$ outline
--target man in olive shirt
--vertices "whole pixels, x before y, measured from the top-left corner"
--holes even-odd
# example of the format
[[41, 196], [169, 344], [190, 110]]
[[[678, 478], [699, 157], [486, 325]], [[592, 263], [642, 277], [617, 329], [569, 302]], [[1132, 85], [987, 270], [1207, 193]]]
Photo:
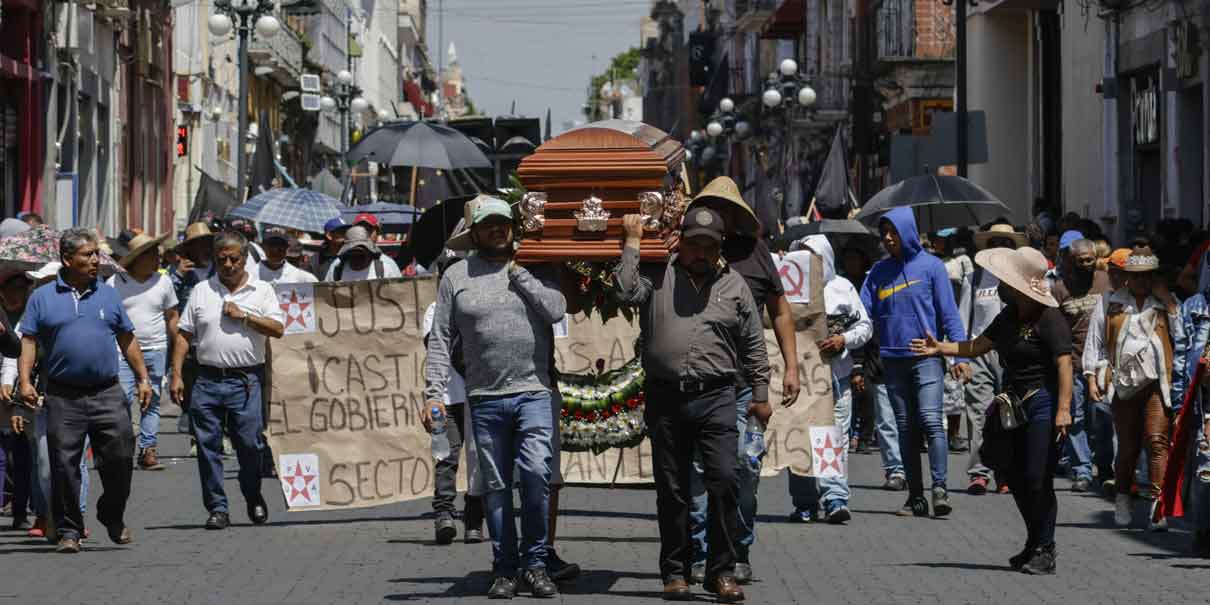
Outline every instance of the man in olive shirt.
[[664, 265], [639, 269], [639, 247], [643, 229], [640, 215], [626, 215], [623, 220], [625, 247], [615, 277], [620, 300], [639, 307], [647, 399], [646, 418], [652, 445], [661, 546], [660, 565], [665, 600], [691, 599], [687, 581], [693, 549], [689, 534], [690, 486], [686, 483], [695, 449], [700, 453], [708, 502], [708, 560], [705, 586], [726, 603], [745, 598], [734, 577], [738, 487], [736, 480], [738, 441], [735, 382], [742, 375], [754, 393], [748, 412], [764, 423], [772, 413], [768, 401], [769, 366], [761, 322], [752, 295], [742, 277], [720, 262], [723, 220], [716, 210], [700, 207], [691, 209], [684, 218], [679, 252]]

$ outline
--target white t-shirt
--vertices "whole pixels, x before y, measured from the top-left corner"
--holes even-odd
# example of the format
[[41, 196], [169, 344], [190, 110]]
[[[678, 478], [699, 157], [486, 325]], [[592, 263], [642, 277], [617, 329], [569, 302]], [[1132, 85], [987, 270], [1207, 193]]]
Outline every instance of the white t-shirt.
[[259, 264], [258, 275], [259, 279], [272, 285], [276, 285], [280, 283], [314, 283], [318, 281], [314, 275], [307, 271], [294, 266], [288, 262], [284, 262], [281, 268], [277, 270], [273, 270], [264, 263]]
[[[443, 395], [443, 403], [446, 405], [465, 403], [467, 400], [464, 378], [460, 375], [458, 371], [451, 367], [445, 393]], [[425, 312], [422, 323], [423, 330], [422, 337], [426, 339], [432, 329], [435, 313], [435, 308], [436, 302], [429, 304]]]
[[232, 293], [215, 276], [200, 283], [194, 288], [180, 320], [179, 330], [194, 335], [194, 345], [199, 362], [203, 365], [221, 368], [247, 367], [265, 363], [265, 345], [267, 337], [236, 320], [224, 316], [222, 310], [225, 302], [232, 301], [243, 311], [284, 323], [285, 319], [273, 286], [250, 276], [246, 284]]
[[[381, 254], [378, 260], [373, 260], [366, 269], [358, 271], [349, 267], [345, 267], [340, 281], [361, 281], [365, 280], [397, 278], [402, 277], [402, 273], [394, 260], [385, 254]], [[343, 263], [343, 259], [337, 259], [330, 267], [324, 281], [336, 281], [335, 277], [337, 268]], [[382, 266], [382, 275], [378, 275], [376, 267], [380, 262]]]
[[166, 349], [168, 345], [165, 316], [165, 312], [176, 307], [178, 300], [171, 279], [157, 271], [145, 281], [140, 283], [127, 273], [119, 273], [112, 276], [106, 283], [116, 289], [122, 300], [123, 305], [135, 328], [135, 334], [141, 349], [145, 351]]

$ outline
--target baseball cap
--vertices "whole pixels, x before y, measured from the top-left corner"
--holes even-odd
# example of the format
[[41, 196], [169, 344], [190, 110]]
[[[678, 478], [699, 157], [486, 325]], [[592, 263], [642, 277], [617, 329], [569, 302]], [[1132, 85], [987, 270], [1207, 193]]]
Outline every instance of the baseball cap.
[[476, 206], [472, 214], [471, 224], [475, 225], [492, 216], [501, 216], [512, 220], [512, 215], [511, 208], [507, 202], [493, 197], [486, 197]]
[[720, 214], [711, 208], [705, 207], [695, 207], [686, 213], [681, 225], [682, 237], [686, 239], [697, 236], [707, 236], [717, 241], [721, 241], [724, 229], [724, 223]]
[[286, 257], [295, 257], [304, 255], [305, 251], [301, 242], [296, 237], [290, 237], [287, 241], [287, 246]]
[[290, 239], [288, 232], [284, 229], [279, 227], [273, 227], [265, 230], [263, 238], [264, 244], [274, 240], [280, 241], [288, 243]]
[[379, 228], [379, 221], [375, 215], [368, 213], [361, 213], [355, 217], [353, 224], [356, 225], [364, 223], [369, 225], [375, 228]]
[[329, 233], [350, 227], [349, 223], [345, 222], [343, 218], [338, 216], [327, 221], [324, 225], [324, 232]]
[[1070, 247], [1071, 244], [1081, 239], [1084, 239], [1084, 235], [1080, 232], [1075, 230], [1068, 230], [1060, 235], [1059, 246], [1060, 250], [1064, 250]]
[[1109, 264], [1118, 269], [1125, 269], [1128, 259], [1132, 253], [1132, 250], [1127, 248], [1121, 248], [1113, 251], [1108, 259]]

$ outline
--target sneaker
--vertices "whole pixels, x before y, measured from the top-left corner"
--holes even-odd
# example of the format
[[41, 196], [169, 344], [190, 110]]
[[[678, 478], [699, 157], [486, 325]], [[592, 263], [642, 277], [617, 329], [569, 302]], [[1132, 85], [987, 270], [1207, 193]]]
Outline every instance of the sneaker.
[[452, 517], [446, 515], [442, 515], [437, 518], [434, 523], [435, 527], [435, 540], [438, 545], [448, 545], [452, 543], [455, 538], [457, 533], [455, 523]]
[[580, 574], [581, 570], [579, 565], [562, 560], [553, 549], [548, 549], [548, 554], [546, 562], [546, 570], [550, 578], [556, 582], [563, 582], [573, 580]]
[[1021, 552], [1009, 558], [1009, 563], [1011, 568], [1015, 570], [1020, 571], [1025, 564], [1032, 558], [1035, 547], [1032, 545], [1027, 543]]
[[932, 504], [935, 517], [944, 517], [948, 515], [952, 512], [952, 508], [948, 499], [948, 492], [944, 487], [939, 486], [932, 488]]
[[[851, 512], [845, 503], [841, 503], [829, 509], [826, 515], [827, 523], [835, 525], [842, 525], [851, 520]], [[738, 582], [738, 573], [737, 580]]]
[[997, 483], [997, 487], [996, 490], [997, 494], [1006, 495], [1011, 493], [1011, 490], [1007, 483]]
[[483, 529], [479, 528], [473, 528], [467, 527], [464, 531], [464, 544], [475, 544], [482, 543], [484, 539]]
[[1039, 547], [1034, 549], [1029, 560], [1021, 568], [1021, 572], [1032, 575], [1053, 575], [1056, 570], [1056, 563], [1055, 548], [1053, 544], [1047, 547]]
[[11, 525], [11, 529], [14, 531], [27, 531], [33, 528], [33, 522], [26, 517], [14, 518]]
[[1129, 527], [1132, 521], [1132, 512], [1131, 499], [1128, 494], [1118, 494], [1115, 498], [1114, 523], [1119, 527]]
[[750, 564], [745, 562], [737, 562], [735, 565], [734, 576], [736, 583], [740, 585], [746, 585], [751, 583], [753, 579], [753, 572]]
[[705, 562], [700, 562], [692, 564], [689, 579], [691, 584], [704, 584], [705, 580], [706, 566]]
[[139, 456], [138, 465], [141, 470], [148, 471], [155, 471], [164, 470], [165, 466], [159, 462], [156, 447], [150, 447], [142, 450]]
[[1164, 532], [1168, 530], [1168, 526], [1167, 517], [1162, 517], [1157, 521], [1155, 520], [1156, 510], [1159, 505], [1159, 500], [1155, 500], [1149, 508], [1149, 520], [1148, 529], [1152, 532]]
[[1101, 483], [1101, 492], [1104, 497], [1110, 499], [1114, 499], [1116, 495], [1116, 481], [1113, 479], [1109, 479]]
[[81, 552], [81, 545], [79, 540], [70, 538], [63, 538], [58, 541], [56, 552], [66, 554], [75, 554]]
[[788, 516], [790, 522], [797, 523], [811, 523], [813, 519], [813, 512], [809, 509], [797, 509]]
[[1074, 493], [1085, 493], [1091, 491], [1091, 480], [1087, 478], [1078, 478], [1072, 483], [1071, 490]]
[[929, 517], [929, 505], [927, 500], [922, 496], [915, 497], [910, 497], [896, 514], [905, 517], [909, 516], [922, 517]]
[[967, 491], [968, 495], [979, 496], [986, 494], [988, 490], [989, 480], [987, 477], [979, 476], [975, 476], [971, 478], [966, 491]]
[[511, 599], [516, 595], [517, 589], [516, 580], [511, 577], [500, 576], [495, 578], [491, 586], [487, 595], [489, 599]]
[[549, 576], [545, 568], [535, 568], [528, 569], [522, 573], [519, 584], [529, 591], [534, 598], [552, 598], [558, 596], [558, 589], [555, 583]]
[[887, 478], [883, 486], [883, 490], [894, 491], [903, 491], [907, 489], [906, 478], [900, 475], [893, 475]]

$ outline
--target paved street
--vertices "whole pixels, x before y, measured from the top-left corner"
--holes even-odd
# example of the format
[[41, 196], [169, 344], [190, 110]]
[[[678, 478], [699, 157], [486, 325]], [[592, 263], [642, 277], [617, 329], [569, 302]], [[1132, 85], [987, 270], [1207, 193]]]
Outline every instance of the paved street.
[[[45, 541], [0, 532], [0, 601], [26, 603], [72, 602], [271, 603], [362, 603], [392, 601], [482, 601], [489, 582], [490, 545], [435, 547], [427, 499], [402, 506], [285, 516], [276, 482], [265, 482], [273, 517], [267, 527], [250, 527], [232, 473], [227, 474], [235, 526], [224, 532], [205, 532], [194, 460], [176, 457], [187, 453], [187, 439], [173, 432], [165, 436], [164, 453], [172, 457], [167, 472], [137, 472], [128, 520], [137, 532], [133, 547], [117, 547], [105, 540], [93, 514], [97, 489], [88, 516], [95, 536], [80, 556], [55, 555]], [[855, 520], [847, 527], [790, 525], [782, 521], [789, 508], [784, 476], [761, 485], [762, 524], [752, 560], [760, 580], [747, 588], [750, 603], [1066, 602], [1183, 603], [1207, 601], [1205, 575], [1210, 563], [1184, 556], [1188, 535], [1183, 531], [1158, 534], [1110, 529], [1109, 503], [1094, 497], [1060, 492], [1059, 576], [1032, 578], [1008, 570], [1006, 559], [1018, 549], [1024, 532], [1007, 496], [953, 496], [955, 514], [945, 521], [902, 519], [892, 514], [904, 497], [876, 489], [881, 482], [877, 455], [853, 456]], [[652, 490], [568, 489], [559, 531], [559, 552], [588, 570], [577, 583], [565, 587], [566, 602], [649, 602], [660, 585], [655, 566], [658, 548]], [[175, 428], [175, 417], [165, 416], [163, 427]], [[962, 459], [954, 456], [950, 468], [961, 468]]]

